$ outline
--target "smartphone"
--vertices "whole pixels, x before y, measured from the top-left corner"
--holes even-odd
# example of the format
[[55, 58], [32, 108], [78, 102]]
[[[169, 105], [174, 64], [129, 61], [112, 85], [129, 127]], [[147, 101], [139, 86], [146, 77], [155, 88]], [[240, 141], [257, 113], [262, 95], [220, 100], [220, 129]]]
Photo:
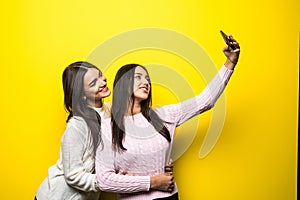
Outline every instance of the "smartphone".
[[220, 31], [220, 32], [226, 44], [234, 50], [235, 49], [236, 49], [234, 45], [232, 44], [231, 44], [230, 40], [229, 40], [227, 35], [221, 30]]

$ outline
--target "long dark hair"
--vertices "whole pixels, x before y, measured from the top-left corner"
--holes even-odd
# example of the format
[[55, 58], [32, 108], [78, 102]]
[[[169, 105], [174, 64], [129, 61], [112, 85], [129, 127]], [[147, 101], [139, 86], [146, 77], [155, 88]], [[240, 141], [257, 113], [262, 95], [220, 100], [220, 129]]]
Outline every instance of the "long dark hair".
[[[136, 67], [141, 67], [148, 73], [148, 72], [144, 66], [137, 64], [127, 64], [120, 68], [117, 73], [113, 85], [113, 91], [112, 106], [111, 110], [112, 116], [111, 120], [112, 122], [112, 141], [114, 150], [119, 152], [127, 150], [123, 145], [124, 133], [125, 129], [124, 122], [124, 118], [128, 111], [131, 104], [131, 111], [133, 111], [134, 101], [134, 94], [133, 90], [134, 80], [134, 75]], [[170, 134], [167, 128], [163, 124], [163, 122], [151, 107], [152, 105], [152, 90], [151, 88], [147, 99], [141, 102], [141, 111], [143, 115], [153, 126], [158, 132], [170, 142], [171, 140]], [[151, 81], [149, 81], [150, 87], [151, 85]]]
[[101, 141], [100, 129], [101, 123], [101, 118], [97, 112], [93, 108], [89, 107], [84, 98], [84, 76], [89, 68], [94, 68], [98, 70], [102, 75], [102, 72], [95, 66], [85, 61], [78, 61], [80, 62], [75, 62], [66, 67], [63, 73], [62, 80], [63, 80], [64, 100], [64, 105], [66, 110], [69, 114], [67, 118], [67, 122], [74, 116], [79, 116], [83, 118], [87, 124], [91, 132], [92, 137], [94, 146], [94, 153], [97, 146]]

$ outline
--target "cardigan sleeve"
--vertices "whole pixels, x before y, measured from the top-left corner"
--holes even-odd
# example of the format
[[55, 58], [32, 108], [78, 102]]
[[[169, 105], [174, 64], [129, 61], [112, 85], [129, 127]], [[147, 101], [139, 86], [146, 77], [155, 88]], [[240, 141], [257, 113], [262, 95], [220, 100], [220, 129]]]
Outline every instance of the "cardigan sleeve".
[[199, 95], [177, 104], [173, 104], [161, 107], [157, 109], [157, 112], [163, 121], [176, 124], [177, 127], [186, 121], [191, 118], [212, 108], [224, 90], [233, 72], [233, 70], [228, 69], [223, 65], [216, 75]]
[[110, 119], [108, 120], [102, 120], [101, 127], [102, 131], [102, 145], [98, 146], [96, 153], [96, 163], [95, 161], [97, 178], [98, 185], [101, 191], [123, 193], [128, 193], [144, 191], [150, 191], [150, 176], [139, 176], [119, 174], [118, 173], [117, 169], [115, 169], [114, 161], [115, 157], [115, 153], [112, 148], [112, 142], [110, 137], [111, 133]]
[[[90, 132], [84, 120], [79, 118], [76, 119], [72, 118], [68, 123], [62, 141], [61, 149], [62, 157], [63, 169], [66, 182], [71, 186], [82, 191], [86, 192], [95, 191], [99, 191], [96, 182], [96, 175], [92, 173], [94, 170], [94, 155], [93, 150], [91, 144], [91, 140]], [[83, 154], [88, 153], [88, 160]]]

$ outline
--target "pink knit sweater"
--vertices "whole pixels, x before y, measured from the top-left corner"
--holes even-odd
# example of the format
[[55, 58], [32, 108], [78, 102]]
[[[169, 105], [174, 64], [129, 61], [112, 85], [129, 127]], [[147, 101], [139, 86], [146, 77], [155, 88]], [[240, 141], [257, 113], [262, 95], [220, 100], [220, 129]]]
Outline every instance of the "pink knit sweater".
[[[172, 193], [155, 190], [150, 189], [150, 176], [163, 173], [165, 164], [170, 163], [169, 159], [171, 147], [170, 143], [161, 135], [160, 135], [141, 113], [135, 115], [125, 117], [125, 139], [122, 145], [128, 150], [122, 153], [113, 152], [111, 144], [111, 127], [110, 118], [102, 120], [101, 124], [103, 145], [98, 148], [96, 155], [96, 169], [97, 179], [99, 186], [102, 191], [117, 192], [119, 199], [131, 199], [148, 200], [170, 196], [178, 191], [176, 185]], [[231, 76], [233, 71], [228, 69], [223, 65], [218, 73], [205, 89], [197, 96], [180, 103], [164, 106], [155, 110], [164, 122], [164, 124], [169, 131], [173, 140], [175, 128], [194, 116], [212, 108], [224, 89]], [[126, 173], [131, 173], [135, 176], [127, 176]]]

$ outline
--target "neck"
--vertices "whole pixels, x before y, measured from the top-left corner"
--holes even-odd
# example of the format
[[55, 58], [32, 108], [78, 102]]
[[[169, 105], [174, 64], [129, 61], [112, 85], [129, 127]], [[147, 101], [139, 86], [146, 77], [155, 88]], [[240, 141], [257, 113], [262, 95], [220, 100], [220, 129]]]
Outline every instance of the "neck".
[[140, 102], [135, 102], [133, 108], [133, 110], [131, 110], [131, 103], [130, 105], [127, 113], [129, 114], [127, 115], [133, 115], [137, 114], [141, 112], [141, 106]]
[[103, 102], [102, 101], [99, 101], [95, 102], [88, 102], [88, 106], [89, 105], [92, 107], [97, 108], [101, 108], [103, 106]]

